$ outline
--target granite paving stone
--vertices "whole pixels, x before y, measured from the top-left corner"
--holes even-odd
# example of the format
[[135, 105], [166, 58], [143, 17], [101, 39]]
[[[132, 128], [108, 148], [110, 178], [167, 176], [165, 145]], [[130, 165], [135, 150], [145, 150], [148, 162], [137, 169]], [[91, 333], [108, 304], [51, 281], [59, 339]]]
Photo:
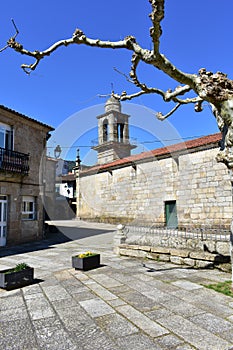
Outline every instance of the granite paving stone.
[[96, 299], [91, 299], [83, 301], [80, 301], [79, 303], [86, 311], [91, 317], [96, 317], [103, 316], [109, 314], [111, 314], [115, 312], [115, 310], [111, 307], [104, 301], [100, 299], [94, 298]]
[[151, 289], [149, 287], [147, 291], [142, 291], [141, 293], [146, 296], [146, 297], [151, 299], [155, 301], [157, 305], [162, 304], [164, 304], [165, 305], [168, 300], [169, 302], [170, 296], [170, 294], [159, 290], [155, 288]]
[[96, 294], [104, 300], [106, 301], [113, 300], [117, 298], [117, 296], [112, 293], [102, 286], [97, 283], [91, 283], [93, 284], [89, 284], [88, 287], [89, 288]]
[[73, 298], [71, 297], [69, 297], [65, 299], [53, 300], [51, 302], [52, 305], [55, 310], [60, 309], [68, 308], [72, 308], [76, 306], [77, 305], [77, 301]]
[[16, 306], [17, 304], [17, 307], [24, 307], [24, 301], [22, 296], [19, 292], [19, 294], [10, 296], [5, 295], [5, 296], [1, 298], [0, 307], [0, 311], [3, 310], [12, 309], [13, 307], [13, 310]]
[[150, 283], [148, 283], [150, 287], [158, 289], [166, 293], [171, 293], [179, 290], [180, 292], [180, 288], [177, 287], [169, 282], [165, 282], [157, 279], [156, 278], [152, 278], [154, 279], [148, 282]]
[[57, 315], [50, 317], [41, 319], [33, 320], [32, 324], [34, 329], [39, 330], [42, 328], [57, 327], [57, 328], [61, 327], [62, 323], [62, 322]]
[[115, 313], [115, 314], [106, 315], [98, 318], [97, 317], [96, 322], [99, 326], [101, 328], [110, 336], [114, 338], [117, 338], [131, 334], [139, 332], [139, 329], [136, 327], [130, 322], [120, 315]]
[[61, 318], [64, 316], [70, 316], [71, 318], [75, 318], [75, 321], [81, 320], [86, 318], [89, 320], [90, 318], [86, 311], [83, 309], [79, 303], [78, 304], [77, 302], [75, 306], [65, 307], [60, 307], [60, 304], [57, 309], [55, 304], [54, 307], [56, 308], [56, 312], [57, 312], [60, 318]]
[[147, 291], [152, 292], [154, 291], [154, 287], [152, 285], [151, 287], [149, 283], [146, 283], [142, 281], [137, 280], [137, 283], [135, 283], [135, 280], [129, 280], [126, 284], [133, 289], [139, 292], [144, 294], [144, 292], [149, 292]]
[[39, 284], [33, 284], [31, 285], [25, 286], [22, 290], [24, 297], [25, 298], [30, 298], [30, 295], [35, 294], [42, 293], [42, 290]]
[[131, 291], [133, 292], [127, 292], [119, 294], [119, 297], [129, 304], [136, 308], [138, 310], [144, 312], [142, 311], [146, 311], [153, 310], [155, 307], [156, 309], [156, 304], [154, 300], [150, 298], [149, 298], [142, 294], [136, 291]]
[[178, 315], [176, 315], [168, 318], [160, 319], [157, 322], [171, 331], [199, 350], [208, 350], [212, 349], [219, 350], [229, 350], [231, 344], [228, 342], [208, 331], [199, 326], [196, 325], [190, 321]]
[[42, 318], [46, 318], [49, 317], [54, 316], [54, 311], [50, 304], [48, 300], [43, 297], [42, 299], [41, 297], [36, 299], [35, 298], [26, 300], [26, 305], [31, 318], [34, 320]]
[[94, 275], [91, 277], [97, 282], [107, 288], [119, 286], [123, 283], [121, 283], [115, 279], [105, 275], [101, 273]]
[[42, 286], [44, 292], [47, 297], [50, 301], [58, 300], [62, 299], [66, 299], [70, 297], [69, 293], [67, 292], [65, 288], [58, 284], [59, 285], [51, 286]]
[[196, 289], [199, 289], [204, 287], [199, 284], [194, 283], [189, 281], [183, 280], [178, 280], [174, 282], [171, 283], [174, 285], [189, 291]]
[[108, 304], [113, 307], [119, 306], [121, 305], [125, 305], [126, 303], [126, 302], [119, 298], [111, 300], [108, 300]]
[[165, 307], [158, 306], [157, 309], [153, 310], [154, 311], [145, 312], [144, 314], [151, 319], [156, 321], [156, 320], [161, 318], [170, 317], [172, 315], [176, 315], [173, 312]]
[[3, 350], [28, 350], [26, 349], [35, 350], [40, 350], [34, 330], [29, 320], [25, 319], [16, 319], [0, 323], [0, 348]]
[[159, 344], [170, 350], [174, 350], [177, 349], [177, 346], [184, 345], [184, 340], [172, 334], [168, 334], [168, 335], [163, 336], [156, 339], [156, 340], [158, 343]]
[[132, 334], [134, 335], [130, 335], [123, 337], [117, 339], [116, 342], [120, 349], [135, 350], [164, 350], [164, 347], [161, 347], [156, 340], [154, 341], [150, 338], [147, 336], [143, 334]]
[[[232, 344], [233, 344], [233, 334], [232, 330], [230, 331], [226, 331], [222, 332], [219, 336], [227, 341]], [[232, 348], [229, 350], [233, 350], [233, 345]]]
[[79, 331], [81, 326], [85, 326], [87, 327], [91, 325], [95, 325], [95, 321], [79, 306], [78, 306], [71, 309], [61, 309], [57, 310], [59, 318], [68, 330], [71, 331], [75, 332]]
[[125, 305], [115, 308], [119, 312], [139, 328], [145, 332], [148, 336], [155, 337], [169, 333], [165, 328], [160, 326], [160, 325], [149, 318], [129, 305]]
[[28, 317], [27, 311], [25, 306], [21, 307], [14, 306], [16, 307], [15, 308], [11, 308], [13, 307], [1, 311], [0, 314], [0, 324], [1, 326], [1, 322], [5, 322], [11, 320], [20, 320], [27, 319]]
[[201, 299], [200, 296], [197, 298], [196, 298], [194, 303], [193, 304], [197, 307], [199, 307], [204, 310], [212, 313], [216, 316], [224, 318], [228, 317], [232, 315], [232, 307], [231, 309], [228, 305], [224, 304], [219, 292], [218, 294], [217, 292], [215, 293], [219, 296], [216, 298], [211, 299], [209, 296], [206, 300]]
[[199, 308], [176, 297], [170, 296], [170, 299], [166, 302], [165, 307], [172, 312], [182, 316], [188, 317], [201, 314], [205, 312]]
[[230, 322], [221, 318], [216, 316], [213, 319], [213, 315], [209, 313], [202, 313], [204, 314], [197, 315], [189, 318], [190, 321], [198, 325], [198, 326], [202, 326], [205, 330], [206, 329], [212, 333], [221, 335], [222, 333], [227, 331], [233, 334], [233, 324]]
[[[24, 298], [27, 302], [27, 300], [32, 300], [34, 299], [34, 303], [35, 303], [40, 302], [44, 300], [45, 300], [45, 296], [42, 291], [42, 289], [40, 289], [39, 292], [35, 293], [26, 293], [25, 295], [23, 291], [24, 297]], [[30, 302], [32, 303], [28, 303], [31, 304], [33, 303], [33, 302]]]
[[[56, 234], [43, 241], [9, 248], [0, 248], [0, 266], [12, 266], [18, 261], [25, 261], [35, 268], [35, 282], [31, 285], [11, 291], [0, 290], [0, 349], [5, 350], [146, 350], [233, 350], [233, 299], [215, 291], [205, 288], [203, 285], [231, 279], [231, 274], [215, 270], [201, 270], [184, 267], [166, 262], [148, 261], [131, 257], [116, 256], [112, 249], [114, 231], [99, 232], [98, 227], [105, 228], [104, 224], [88, 223], [79, 220], [55, 222], [59, 226], [72, 231], [74, 227], [82, 233], [82, 227], [90, 227], [95, 234], [87, 237], [76, 238], [72, 241], [55, 240]], [[103, 265], [99, 268], [88, 271], [75, 270], [71, 266], [71, 256], [78, 252], [89, 250], [101, 253], [101, 261]]]
[[79, 271], [74, 270], [76, 271], [73, 272], [73, 276], [75, 276], [75, 278], [81, 281], [85, 281], [90, 279], [89, 278], [86, 274]]
[[71, 339], [70, 334], [62, 328], [62, 326], [53, 326], [49, 327], [45, 327], [38, 329], [36, 329], [36, 333], [37, 339], [41, 349], [52, 350], [83, 350], [83, 348], [81, 344], [76, 344], [76, 342], [75, 341]]
[[82, 301], [88, 300], [96, 298], [96, 295], [94, 293], [87, 289], [88, 290], [84, 289], [78, 293], [73, 294], [73, 297], [77, 302]]
[[135, 281], [134, 276], [133, 274], [129, 273], [125, 273], [124, 269], [122, 272], [121, 270], [121, 274], [119, 271], [114, 271], [114, 279], [118, 281], [118, 282], [117, 286], [108, 286], [108, 288], [120, 287], [129, 283], [129, 281]]
[[67, 279], [61, 281], [61, 285], [65, 288], [67, 289], [65, 290], [69, 290], [73, 291], [73, 288], [75, 292], [75, 290], [79, 290], [80, 287], [83, 287], [83, 284], [73, 276], [71, 278]]
[[133, 289], [126, 285], [122, 284], [122, 285], [115, 287], [108, 288], [108, 290], [109, 290], [114, 294], [118, 296], [120, 296], [118, 295], [125, 292], [129, 292], [134, 290]]
[[[197, 349], [193, 347], [186, 343], [184, 344], [177, 347], [176, 346], [176, 350], [195, 350]], [[211, 350], [215, 350], [217, 349], [213, 349]]]
[[94, 323], [92, 324], [86, 325], [82, 325], [80, 324], [78, 329], [74, 332], [71, 332], [72, 335], [75, 340], [76, 338], [76, 344], [80, 344], [80, 348], [86, 350], [100, 349], [107, 350], [119, 350], [119, 349], [114, 341], [109, 337]]

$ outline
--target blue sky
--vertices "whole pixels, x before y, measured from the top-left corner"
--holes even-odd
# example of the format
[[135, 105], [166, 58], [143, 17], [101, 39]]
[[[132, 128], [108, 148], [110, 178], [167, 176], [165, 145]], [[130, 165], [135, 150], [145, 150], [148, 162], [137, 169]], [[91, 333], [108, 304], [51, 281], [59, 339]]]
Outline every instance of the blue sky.
[[[112, 83], [116, 93], [125, 90], [129, 93], [136, 91], [133, 85], [126, 82], [125, 78], [114, 71], [113, 67], [127, 74], [130, 68], [131, 53], [125, 50], [109, 50], [95, 49], [82, 46], [73, 46], [66, 48], [61, 48], [50, 57], [43, 60], [35, 71], [28, 77], [19, 66], [23, 63], [31, 63], [30, 59], [8, 49], [0, 54], [0, 70], [1, 86], [0, 103], [15, 110], [59, 129], [74, 113], [79, 115], [70, 127], [79, 130], [80, 125], [86, 122], [79, 112], [88, 110], [104, 112], [105, 99], [101, 99], [96, 95], [110, 93]], [[20, 32], [17, 39], [28, 49], [45, 49], [55, 41], [70, 37], [77, 27], [82, 29], [88, 37], [112, 40], [118, 40], [128, 35], [134, 35], [139, 43], [146, 48], [150, 48], [149, 28], [151, 24], [148, 15], [150, 11], [149, 0], [120, 0], [116, 1], [104, 0], [93, 1], [69, 0], [65, 1], [43, 0], [33, 3], [27, 0], [7, 0], [0, 3], [0, 47], [4, 46], [8, 38], [15, 33], [10, 19], [13, 18]], [[202, 66], [212, 71], [221, 71], [227, 73], [229, 78], [233, 78], [233, 53], [231, 25], [232, 21], [233, 5], [232, 0], [197, 0], [193, 1], [181, 0], [166, 0], [166, 17], [162, 23], [163, 33], [161, 40], [161, 51], [182, 70], [191, 73], [196, 73]], [[195, 113], [192, 106], [185, 106], [177, 111], [169, 120], [170, 126], [183, 138], [214, 133], [218, 131], [215, 121], [207, 104], [203, 113]], [[141, 65], [138, 76], [149, 85], [165, 89], [174, 88], [177, 84], [152, 67]], [[168, 112], [169, 105], [164, 104], [160, 97], [151, 95], [138, 98], [131, 103], [142, 106], [140, 118], [144, 118], [144, 110]], [[139, 138], [141, 143], [152, 140], [156, 135], [153, 112], [144, 132], [143, 125], [134, 124], [133, 115], [130, 121], [136, 127], [131, 130], [131, 136]], [[98, 122], [92, 115], [92, 127], [88, 126], [76, 142], [61, 141], [61, 146], [67, 147], [71, 145], [88, 146], [96, 134], [95, 127]], [[163, 131], [161, 139], [175, 139], [175, 133], [169, 134], [165, 137]], [[51, 147], [61, 140], [56, 137], [51, 140]], [[161, 145], [153, 142], [148, 148], [155, 148]], [[88, 148], [82, 147], [82, 158]], [[64, 135], [70, 134], [64, 127]], [[93, 110], [92, 106], [99, 106]]]

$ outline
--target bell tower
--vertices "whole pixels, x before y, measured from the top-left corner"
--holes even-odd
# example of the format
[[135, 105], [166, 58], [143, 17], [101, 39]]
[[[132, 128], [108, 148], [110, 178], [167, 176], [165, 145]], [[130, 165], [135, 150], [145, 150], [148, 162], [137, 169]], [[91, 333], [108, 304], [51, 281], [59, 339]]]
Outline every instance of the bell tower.
[[126, 114], [121, 113], [121, 102], [112, 95], [105, 103], [105, 113], [101, 115], [97, 116], [98, 122], [98, 146], [91, 147], [98, 152], [98, 164], [102, 164], [112, 162], [112, 161], [130, 156], [132, 149], [137, 147], [135, 145], [131, 145], [129, 139], [129, 133], [128, 120], [130, 116]]

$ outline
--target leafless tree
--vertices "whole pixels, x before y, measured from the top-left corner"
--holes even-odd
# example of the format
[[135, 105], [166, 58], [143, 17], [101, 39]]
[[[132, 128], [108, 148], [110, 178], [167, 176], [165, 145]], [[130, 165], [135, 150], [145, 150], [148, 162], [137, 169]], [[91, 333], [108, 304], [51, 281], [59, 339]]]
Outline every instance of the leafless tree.
[[[152, 10], [149, 16], [152, 23], [150, 30], [150, 35], [153, 49], [149, 50], [144, 48], [137, 43], [136, 38], [130, 35], [119, 41], [104, 41], [100, 39], [92, 39], [86, 36], [84, 32], [80, 29], [76, 29], [70, 38], [58, 41], [44, 51], [30, 51], [24, 48], [22, 44], [15, 41], [19, 31], [13, 21], [16, 32], [14, 36], [8, 40], [7, 44], [1, 51], [9, 47], [22, 54], [33, 58], [34, 62], [30, 65], [24, 64], [20, 67], [28, 74], [35, 69], [43, 58], [50, 55], [61, 46], [78, 45], [84, 45], [102, 48], [121, 49], [125, 49], [132, 52], [131, 67], [127, 80], [132, 83], [137, 87], [137, 92], [128, 95], [125, 90], [120, 94], [113, 94], [118, 100], [130, 100], [144, 94], [157, 94], [161, 96], [165, 102], [174, 102], [174, 106], [168, 114], [164, 115], [158, 112], [157, 117], [161, 120], [166, 119], [184, 104], [193, 104], [196, 112], [201, 112], [203, 101], [209, 103], [223, 137], [220, 150], [217, 156], [217, 160], [226, 164], [230, 174], [232, 184], [233, 182], [233, 97], [233, 81], [228, 79], [227, 75], [221, 72], [208, 72], [205, 68], [201, 68], [197, 74], [191, 74], [183, 72], [170, 61], [160, 51], [160, 39], [162, 35], [161, 23], [164, 17], [164, 8], [165, 0], [149, 0]], [[153, 66], [172, 78], [179, 84], [174, 90], [164, 91], [155, 87], [149, 87], [143, 82], [139, 80], [137, 73], [138, 65], [143, 63]], [[233, 262], [233, 225], [232, 223], [231, 234], [231, 257]], [[189, 96], [191, 91], [194, 97], [186, 97]]]

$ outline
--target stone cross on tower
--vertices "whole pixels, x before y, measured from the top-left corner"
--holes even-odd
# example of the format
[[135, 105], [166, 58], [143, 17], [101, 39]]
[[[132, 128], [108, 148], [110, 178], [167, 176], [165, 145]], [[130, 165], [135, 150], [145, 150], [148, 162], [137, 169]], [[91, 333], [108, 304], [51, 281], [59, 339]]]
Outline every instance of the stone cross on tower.
[[97, 116], [98, 122], [98, 146], [91, 147], [98, 152], [98, 164], [102, 164], [112, 162], [112, 161], [130, 156], [131, 150], [137, 146], [131, 145], [129, 139], [129, 133], [128, 120], [130, 116], [121, 112], [121, 104], [119, 100], [115, 98], [112, 93], [110, 98], [106, 101], [105, 106], [105, 113], [101, 115]]

